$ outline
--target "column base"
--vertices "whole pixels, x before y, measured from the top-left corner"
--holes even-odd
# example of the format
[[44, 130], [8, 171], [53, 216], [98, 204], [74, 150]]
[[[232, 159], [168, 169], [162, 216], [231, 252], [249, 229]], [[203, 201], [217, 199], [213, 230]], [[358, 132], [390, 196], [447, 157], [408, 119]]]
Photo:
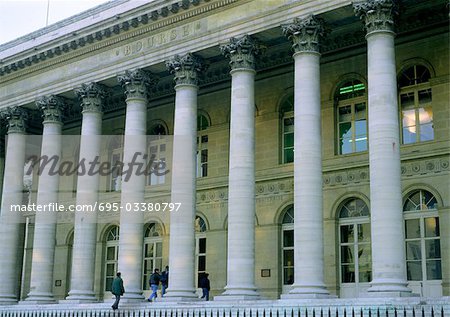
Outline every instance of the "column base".
[[72, 290], [69, 292], [69, 296], [68, 296], [63, 300], [59, 300], [59, 303], [65, 304], [66, 303], [92, 303], [99, 302], [99, 301], [95, 296], [94, 292], [84, 291]]
[[287, 294], [283, 294], [279, 297], [284, 300], [284, 299], [288, 300], [295, 299], [328, 299], [337, 298], [337, 295], [331, 295], [324, 285], [298, 285], [296, 286], [294, 285], [292, 290]]
[[17, 295], [10, 293], [2, 293], [4, 294], [0, 294], [0, 305], [13, 305], [18, 303], [18, 300]]
[[198, 301], [199, 299], [195, 291], [196, 290], [172, 290], [168, 289], [164, 296], [158, 301], [161, 302], [177, 302], [194, 301]]
[[215, 301], [249, 301], [260, 300], [261, 298], [259, 294], [253, 296], [247, 295], [229, 295], [221, 294], [223, 295], [216, 296], [212, 299]]
[[126, 291], [123, 296], [121, 296], [120, 302], [126, 303], [137, 302], [142, 302], [145, 298], [142, 292], [130, 292]]
[[407, 282], [399, 279], [375, 279], [369, 284], [371, 285], [367, 291], [367, 297], [415, 297], [419, 295], [413, 294], [411, 289], [407, 288]]
[[338, 297], [335, 295], [328, 294], [308, 293], [299, 293], [293, 294], [287, 293], [289, 294], [281, 294], [280, 296], [280, 300], [284, 300], [301, 299], [334, 299]]
[[225, 287], [225, 292], [218, 296], [214, 296], [214, 301], [238, 301], [257, 300], [261, 299], [261, 298], [260, 294], [256, 291], [256, 287], [227, 287], [229, 286]]
[[31, 304], [35, 305], [36, 304], [51, 304], [56, 303], [56, 301], [52, 293], [31, 292], [25, 300], [19, 302], [19, 304], [22, 304], [27, 305]]

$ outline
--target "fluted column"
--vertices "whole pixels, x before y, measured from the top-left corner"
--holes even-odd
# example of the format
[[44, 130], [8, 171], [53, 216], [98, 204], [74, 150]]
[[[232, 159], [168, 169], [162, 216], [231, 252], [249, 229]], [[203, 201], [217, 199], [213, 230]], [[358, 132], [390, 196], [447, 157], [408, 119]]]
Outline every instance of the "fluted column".
[[227, 283], [224, 293], [215, 300], [234, 300], [259, 299], [255, 284], [255, 123], [254, 119], [255, 113], [254, 88], [255, 66], [255, 57], [261, 51], [259, 46], [250, 36], [246, 35], [241, 38], [232, 38], [228, 44], [221, 47], [222, 54], [230, 60], [232, 82], [231, 87], [231, 111], [230, 134], [228, 205], [228, 242], [227, 265]]
[[179, 210], [170, 212], [170, 239], [169, 252], [170, 282], [165, 298], [170, 301], [190, 299], [196, 299], [195, 288], [195, 232], [194, 225], [196, 210], [196, 162], [197, 110], [198, 74], [202, 69], [202, 64], [199, 58], [191, 54], [187, 54], [181, 57], [177, 56], [166, 62], [167, 69], [175, 75], [175, 107], [173, 152], [171, 201], [181, 204]]
[[303, 19], [294, 19], [293, 23], [282, 26], [283, 32], [293, 43], [295, 75], [294, 106], [295, 135], [294, 144], [294, 270], [294, 283], [290, 292], [282, 298], [295, 298], [302, 297], [307, 298], [328, 297], [329, 293], [324, 284], [323, 223], [322, 162], [321, 127], [320, 76], [320, 63], [319, 42], [324, 30], [322, 21], [314, 16], [309, 16]]
[[[96, 235], [97, 231], [97, 211], [75, 211], [74, 237], [73, 252], [72, 260], [71, 287], [67, 300], [72, 300], [80, 302], [85, 302], [96, 301], [94, 290], [95, 270]], [[105, 96], [105, 90], [100, 84], [94, 83], [88, 83], [75, 90], [76, 95], [81, 99], [82, 115], [82, 123], [79, 156], [79, 160], [86, 160], [86, 162], [92, 162], [95, 158], [100, 156], [102, 122], [103, 100]], [[98, 173], [94, 175], [90, 175], [86, 173], [78, 176], [77, 183], [77, 189], [76, 204], [82, 206], [94, 206], [98, 201], [98, 194], [100, 177]]]
[[128, 71], [123, 75], [118, 76], [118, 80], [124, 89], [127, 97], [124, 150], [123, 159], [125, 173], [122, 178], [120, 229], [118, 268], [122, 275], [126, 292], [124, 298], [130, 301], [138, 301], [143, 299], [142, 287], [143, 230], [144, 222], [143, 212], [140, 208], [135, 211], [133, 207], [145, 202], [144, 193], [146, 182], [146, 174], [137, 172], [139, 164], [145, 168], [147, 148], [146, 129], [148, 95], [148, 87], [151, 81], [149, 74], [141, 69]]
[[[35, 226], [33, 248], [30, 290], [25, 302], [32, 303], [54, 302], [53, 289], [53, 276], [55, 245], [55, 239], [57, 215], [56, 211], [49, 211], [41, 212], [37, 211], [35, 218]], [[63, 123], [62, 117], [65, 105], [63, 100], [57, 96], [52, 95], [43, 97], [37, 100], [36, 104], [43, 114], [43, 131], [41, 151], [41, 157], [48, 157], [50, 160], [54, 155], [57, 159], [54, 170], [58, 170], [61, 158], [62, 138], [61, 134]], [[59, 177], [58, 173], [53, 174], [51, 170], [52, 164], [42, 164], [41, 174], [38, 181], [37, 202], [37, 206], [47, 206], [58, 202]]]
[[373, 278], [369, 291], [375, 296], [394, 296], [411, 294], [411, 290], [407, 288], [404, 235], [402, 208], [399, 130], [396, 71], [394, 39], [395, 34], [393, 30], [396, 7], [395, 2], [391, 0], [370, 0], [353, 4], [356, 14], [364, 20], [367, 31], [368, 76], [369, 142], [369, 157], [371, 213], [372, 249], [372, 262]]
[[20, 260], [23, 256], [16, 251], [21, 249], [19, 245], [20, 239], [20, 223], [23, 221], [20, 212], [11, 210], [11, 206], [23, 204], [23, 180], [25, 159], [26, 139], [26, 122], [28, 117], [26, 112], [23, 108], [17, 107], [11, 107], [2, 112], [2, 116], [7, 120], [8, 126], [4, 178], [2, 198], [0, 216], [0, 245], [3, 246], [0, 250], [0, 271], [2, 278], [0, 285], [0, 304], [11, 304], [16, 303], [18, 299], [19, 283], [19, 273], [21, 266]]

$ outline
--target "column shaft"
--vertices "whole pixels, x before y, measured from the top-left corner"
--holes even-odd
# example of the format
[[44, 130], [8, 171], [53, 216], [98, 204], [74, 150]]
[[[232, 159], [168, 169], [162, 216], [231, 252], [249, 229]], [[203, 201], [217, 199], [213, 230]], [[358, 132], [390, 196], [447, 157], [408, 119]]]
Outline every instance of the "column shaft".
[[235, 300], [260, 299], [255, 284], [255, 153], [255, 99], [254, 94], [255, 56], [259, 54], [260, 48], [259, 44], [247, 34], [239, 39], [232, 38], [229, 45], [221, 47], [222, 53], [230, 59], [232, 81], [231, 86], [230, 150], [229, 157], [228, 217], [228, 243], [227, 266], [227, 283], [224, 293], [215, 300]]
[[[96, 301], [94, 292], [95, 270], [95, 263], [97, 224], [97, 210], [91, 211], [76, 211], [75, 220], [73, 254], [72, 258], [71, 289], [66, 300], [73, 300], [81, 302], [85, 302]], [[102, 125], [101, 99], [104, 93], [98, 84], [92, 83], [85, 84], [79, 89], [74, 92], [82, 99], [83, 114], [79, 155], [79, 160], [84, 160], [91, 163], [95, 158], [100, 156]], [[78, 176], [77, 183], [77, 191], [76, 204], [80, 206], [94, 206], [98, 201], [98, 194], [100, 178], [99, 174], [91, 175], [86, 173]]]
[[127, 96], [124, 149], [123, 158], [124, 168], [122, 180], [119, 250], [118, 268], [122, 275], [126, 292], [123, 297], [129, 301], [139, 301], [144, 298], [142, 292], [143, 239], [144, 219], [143, 210], [139, 208], [140, 204], [145, 202], [144, 196], [146, 181], [145, 175], [147, 146], [146, 128], [147, 116], [147, 87], [150, 81], [149, 75], [144, 71], [138, 69], [133, 71], [129, 71], [117, 78], [124, 88]]
[[295, 115], [294, 166], [294, 244], [295, 282], [290, 294], [303, 294], [314, 297], [323, 294], [328, 294], [324, 284], [323, 236], [322, 185], [321, 112], [320, 93], [320, 54], [312, 52], [303, 52], [294, 54], [295, 66], [295, 90], [294, 111]]
[[394, 18], [397, 13], [397, 5], [395, 0], [354, 2], [355, 13], [364, 20], [367, 33], [366, 37], [368, 46], [368, 63], [369, 157], [371, 212], [372, 252], [372, 264], [373, 278], [368, 292], [373, 296], [409, 296], [412, 292], [407, 288], [403, 216], [402, 211], [401, 178], [399, 131], [394, 35]]
[[132, 168], [129, 179], [125, 174], [122, 180], [121, 207], [120, 222], [119, 256], [118, 267], [124, 281], [126, 291], [124, 298], [131, 300], [141, 300], [144, 298], [142, 294], [142, 267], [144, 223], [143, 210], [138, 210], [134, 211], [134, 206], [140, 206], [140, 203], [145, 203], [144, 193], [146, 182], [146, 178], [145, 174], [140, 175], [136, 174], [137, 166], [130, 167], [131, 162], [142, 165], [145, 169], [146, 160], [144, 157], [147, 151], [146, 125], [147, 103], [146, 99], [140, 98], [127, 98], [127, 104], [125, 130], [124, 154], [123, 159], [125, 166], [125, 170]]
[[[26, 301], [31, 302], [53, 302], [53, 276], [55, 245], [56, 224], [57, 218], [56, 212], [52, 211], [44, 212], [37, 211], [35, 219], [35, 227], [33, 247], [32, 264], [30, 290]], [[57, 172], [55, 175], [50, 175], [50, 164], [47, 164], [40, 175], [38, 184], [37, 201], [37, 206], [48, 206], [58, 202], [59, 176]], [[60, 160], [61, 156], [62, 137], [61, 134], [62, 123], [54, 121], [44, 121], [44, 126], [41, 151], [41, 156], [56, 157]], [[57, 170], [59, 166], [59, 161], [56, 165]]]
[[320, 61], [319, 44], [324, 32], [324, 21], [311, 15], [303, 19], [294, 19], [293, 23], [282, 26], [284, 34], [293, 42], [295, 70], [294, 113], [295, 128], [294, 133], [294, 253], [294, 283], [289, 294], [284, 294], [281, 298], [313, 298], [330, 297], [329, 293], [324, 284], [323, 225], [322, 160], [321, 129], [320, 71]]
[[173, 59], [166, 61], [166, 65], [169, 71], [175, 75], [174, 79], [176, 84], [173, 152], [171, 202], [181, 204], [178, 211], [172, 211], [170, 215], [170, 239], [169, 254], [170, 276], [169, 288], [166, 297], [170, 301], [189, 300], [196, 299], [195, 288], [195, 231], [194, 226], [196, 211], [196, 153], [197, 147], [196, 143], [197, 131], [197, 98], [198, 88], [197, 75], [203, 68], [202, 59], [189, 53], [183, 56], [176, 55]]
[[[11, 212], [11, 206], [23, 204], [23, 180], [25, 159], [26, 137], [24, 128], [22, 131], [8, 131], [4, 176], [5, 180], [3, 187], [2, 199], [0, 215], [0, 242], [3, 247], [0, 252], [0, 264], [2, 279], [2, 283], [0, 283], [0, 304], [9, 304], [16, 303], [18, 298], [19, 282], [19, 272], [21, 255], [17, 251], [22, 249], [19, 244], [21, 231], [21, 215], [19, 211]], [[24, 122], [24, 113], [19, 111], [17, 119]]]
[[253, 297], [257, 296], [255, 282], [255, 181], [255, 156], [254, 151], [255, 143], [254, 118], [255, 114], [254, 89], [254, 81], [255, 71], [250, 69], [232, 70], [231, 107], [230, 138], [228, 204], [228, 247], [227, 270], [227, 284], [224, 295], [248, 296]]
[[[403, 223], [402, 207], [399, 130], [394, 40], [394, 34], [389, 32], [376, 32], [367, 37], [368, 47], [369, 134], [369, 151], [371, 214], [373, 278], [369, 292], [411, 292], [407, 287], [405, 260], [404, 228]], [[389, 247], [385, 244], [389, 240]]]
[[178, 85], [176, 89], [174, 134], [172, 172], [172, 179], [171, 202], [181, 204], [178, 211], [172, 211], [170, 215], [170, 241], [169, 252], [170, 282], [167, 297], [190, 298], [196, 298], [195, 289], [195, 235], [194, 224], [196, 209], [196, 152], [197, 86], [192, 85]]

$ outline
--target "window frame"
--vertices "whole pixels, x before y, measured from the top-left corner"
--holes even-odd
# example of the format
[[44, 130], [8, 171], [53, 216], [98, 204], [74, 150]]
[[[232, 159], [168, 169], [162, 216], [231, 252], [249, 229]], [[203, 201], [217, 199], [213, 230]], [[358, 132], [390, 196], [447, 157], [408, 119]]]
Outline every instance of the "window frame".
[[[413, 64], [403, 68], [399, 74], [398, 79], [399, 84], [398, 91], [399, 118], [400, 124], [400, 135], [401, 145], [408, 145], [426, 142], [431, 142], [435, 140], [435, 134], [433, 114], [433, 90], [430, 84], [430, 80], [432, 77], [432, 73], [429, 66], [418, 63], [417, 64]], [[425, 67], [430, 77], [426, 81], [412, 84], [413, 85], [400, 86], [400, 80], [404, 73], [414, 67], [414, 81], [417, 82], [417, 66]], [[414, 125], [410, 125], [404, 128], [404, 110], [414, 110]], [[431, 120], [423, 124], [420, 121], [420, 109], [430, 108], [431, 112]], [[425, 125], [431, 125], [432, 137], [431, 139], [420, 140], [422, 136], [421, 131]], [[413, 105], [402, 106], [402, 96], [406, 95], [411, 94], [414, 96], [413, 101]], [[423, 104], [420, 103], [419, 93], [423, 91], [429, 91], [430, 99], [429, 101]], [[416, 131], [414, 132], [409, 132], [415, 134], [415, 140], [411, 141], [406, 141], [404, 130], [410, 128]]]
[[[405, 230], [405, 262], [407, 273], [407, 282], [418, 282], [423, 283], [433, 281], [442, 281], [442, 256], [439, 212], [434, 204], [432, 209], [427, 207], [426, 203], [422, 203], [425, 192], [429, 193], [437, 204], [437, 197], [427, 190], [423, 189], [418, 189], [409, 192], [405, 197], [403, 205], [403, 214]], [[438, 240], [439, 242], [440, 258], [427, 258], [426, 245], [427, 242], [432, 240]], [[425, 220], [433, 218], [437, 219], [437, 227], [439, 231], [439, 235], [430, 237], [426, 237]], [[408, 260], [408, 242], [419, 242], [420, 248], [420, 260]], [[408, 262], [420, 262], [421, 270], [421, 279], [410, 279], [408, 269]], [[440, 261], [439, 267], [440, 279], [438, 278], [429, 279], [427, 265], [427, 261]], [[407, 222], [412, 220], [418, 220], [419, 224], [419, 237], [412, 237], [408, 238]], [[417, 193], [419, 191], [419, 198], [420, 202], [414, 210], [405, 210], [408, 199]], [[421, 208], [425, 204], [427, 209]], [[418, 206], [421, 209], [417, 209]]]
[[[120, 230], [120, 226], [114, 225], [108, 228], [105, 235], [105, 251], [104, 262], [105, 260], [104, 267], [105, 271], [104, 272], [104, 292], [110, 292], [112, 285], [112, 281], [116, 276], [118, 269], [118, 254], [119, 248]], [[108, 260], [108, 248], [114, 247], [114, 259]], [[113, 275], [108, 275], [108, 265], [113, 265], [114, 270], [113, 271]], [[112, 230], [116, 230], [113, 239], [109, 239], [109, 235], [114, 231]]]
[[[150, 290], [150, 286], [148, 285], [148, 281], [155, 268], [162, 270], [163, 253], [162, 251], [163, 245], [162, 232], [162, 228], [160, 224], [156, 222], [151, 222], [146, 225], [144, 232], [143, 252], [142, 275], [143, 279], [142, 284], [143, 290]], [[146, 249], [147, 245], [153, 245], [153, 256], [146, 256]], [[147, 236], [147, 231], [151, 230], [152, 224], [158, 236]], [[145, 271], [146, 261], [150, 261], [151, 265], [150, 270]], [[161, 253], [158, 257], [158, 246]], [[160, 263], [160, 267], [155, 263]]]
[[[352, 76], [344, 79], [337, 85], [334, 96], [335, 100], [335, 127], [336, 135], [335, 133], [336, 155], [349, 155], [367, 152], [369, 143], [369, 124], [368, 101], [367, 85], [364, 80]], [[340, 133], [341, 127], [341, 123], [350, 123], [351, 135], [351, 151], [349, 152], [343, 153], [343, 143], [341, 146], [341, 137]], [[356, 124], [359, 121], [356, 117], [356, 106], [363, 103], [365, 107], [365, 135], [356, 135]], [[361, 93], [357, 93], [362, 89], [355, 90], [350, 90], [356, 94], [356, 95], [344, 98], [340, 98], [340, 90], [346, 87], [351, 83], [353, 87], [357, 85], [363, 85], [364, 89]], [[350, 114], [351, 118], [350, 121], [340, 121], [340, 109], [349, 106], [352, 108]], [[366, 144], [365, 149], [361, 150], [357, 150], [357, 142], [359, 138], [366, 139]]]

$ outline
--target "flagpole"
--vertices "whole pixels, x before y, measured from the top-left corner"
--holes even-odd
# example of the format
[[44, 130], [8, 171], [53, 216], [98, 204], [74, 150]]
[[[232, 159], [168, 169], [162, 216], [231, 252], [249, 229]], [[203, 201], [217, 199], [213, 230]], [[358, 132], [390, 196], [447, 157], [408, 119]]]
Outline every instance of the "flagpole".
[[46, 26], [48, 26], [49, 12], [49, 10], [50, 0], [47, 0], [47, 7], [46, 22]]

